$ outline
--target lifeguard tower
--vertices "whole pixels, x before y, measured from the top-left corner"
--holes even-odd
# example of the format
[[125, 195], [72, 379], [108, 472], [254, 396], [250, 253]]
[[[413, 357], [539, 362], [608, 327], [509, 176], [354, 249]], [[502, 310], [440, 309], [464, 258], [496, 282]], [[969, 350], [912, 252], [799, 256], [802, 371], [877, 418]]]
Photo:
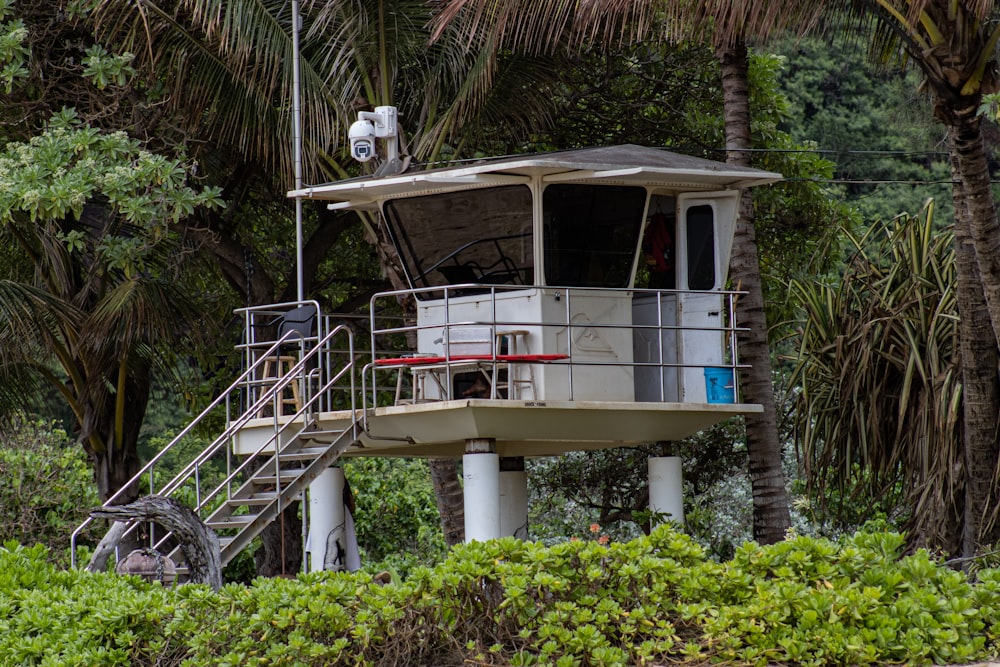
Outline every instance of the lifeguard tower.
[[[244, 373], [215, 405], [227, 405], [227, 429], [186, 471], [157, 492], [170, 494], [186, 486], [212, 458], [226, 457], [227, 481], [198, 494], [199, 510], [220, 533], [224, 562], [240, 549], [287, 505], [310, 488], [312, 569], [321, 569], [327, 549], [322, 539], [342, 521], [342, 473], [331, 464], [340, 456], [463, 457], [467, 540], [522, 534], [528, 519], [524, 458], [680, 439], [733, 416], [762, 410], [738, 400], [735, 303], [740, 294], [725, 289], [738, 201], [743, 188], [778, 181], [781, 175], [638, 146], [628, 145], [491, 159], [424, 171], [358, 178], [295, 190], [289, 197], [326, 202], [333, 209], [355, 209], [386, 225], [410, 287], [373, 297], [364, 345], [355, 342], [355, 330], [309, 301], [245, 309]], [[651, 508], [682, 521], [679, 460], [651, 460]]]

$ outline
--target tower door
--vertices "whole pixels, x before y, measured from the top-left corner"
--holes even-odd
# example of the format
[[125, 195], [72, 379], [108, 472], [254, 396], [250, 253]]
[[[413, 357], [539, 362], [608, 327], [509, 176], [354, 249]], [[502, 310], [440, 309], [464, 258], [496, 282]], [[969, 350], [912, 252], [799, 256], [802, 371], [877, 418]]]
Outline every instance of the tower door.
[[678, 355], [680, 364], [679, 393], [681, 402], [706, 402], [705, 368], [728, 363], [724, 355], [724, 302], [719, 291], [725, 288], [740, 193], [736, 190], [716, 193], [678, 196], [678, 288], [684, 291], [677, 294], [677, 317], [679, 326]]

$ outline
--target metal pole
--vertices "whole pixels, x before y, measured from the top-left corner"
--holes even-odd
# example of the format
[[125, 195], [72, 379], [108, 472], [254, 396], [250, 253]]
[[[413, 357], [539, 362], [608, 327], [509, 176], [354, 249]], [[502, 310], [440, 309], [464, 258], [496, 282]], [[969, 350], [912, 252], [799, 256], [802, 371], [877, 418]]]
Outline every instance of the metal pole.
[[[302, 156], [300, 94], [300, 66], [299, 43], [300, 20], [298, 0], [292, 0], [292, 39], [293, 61], [293, 134], [294, 188], [298, 191], [302, 186]], [[300, 303], [304, 298], [302, 200], [296, 197], [295, 202], [296, 228], [296, 261], [297, 283], [297, 299]]]
[[681, 457], [650, 457], [648, 461], [649, 505], [652, 513], [667, 515], [668, 519], [683, 527], [684, 523], [683, 494], [683, 486]]

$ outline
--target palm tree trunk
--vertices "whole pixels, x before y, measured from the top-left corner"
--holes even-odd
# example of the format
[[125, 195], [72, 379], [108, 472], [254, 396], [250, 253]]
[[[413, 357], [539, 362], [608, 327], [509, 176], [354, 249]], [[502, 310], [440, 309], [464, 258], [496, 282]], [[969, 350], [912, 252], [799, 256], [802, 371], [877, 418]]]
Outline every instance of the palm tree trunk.
[[464, 494], [458, 474], [456, 459], [430, 459], [428, 462], [437, 501], [443, 533], [448, 547], [464, 542], [465, 537], [464, 528]]
[[996, 206], [991, 186], [987, 155], [983, 141], [980, 117], [977, 113], [980, 99], [977, 95], [974, 99], [960, 99], [961, 104], [944, 105], [943, 101], [938, 103], [937, 114], [949, 127], [950, 146], [958, 178], [963, 186], [963, 196], [968, 215], [969, 233], [974, 246], [979, 278], [992, 325], [994, 341], [1000, 346], [1000, 223], [997, 219]]
[[[730, 278], [737, 288], [748, 293], [737, 301], [736, 316], [741, 326], [749, 330], [740, 335], [738, 343], [741, 361], [752, 367], [739, 372], [744, 401], [763, 405], [763, 413], [746, 415], [747, 444], [753, 500], [753, 524], [754, 538], [763, 545], [781, 541], [790, 527], [790, 512], [782, 465], [782, 448], [778, 437], [777, 420], [771, 373], [771, 361], [756, 239], [752, 198], [748, 190], [741, 197], [730, 268]], [[745, 43], [719, 49], [717, 54], [722, 70], [727, 156], [727, 163], [745, 166], [750, 165], [750, 122], [747, 53]]]
[[[138, 450], [139, 433], [143, 422], [149, 399], [151, 380], [147, 370], [134, 366], [126, 384], [123, 414], [119, 415], [113, 397], [103, 396], [89, 417], [81, 427], [85, 436], [96, 433], [103, 447], [100, 451], [86, 446], [93, 468], [99, 496], [103, 503], [124, 487], [141, 468]], [[139, 484], [133, 484], [115, 503], [121, 505], [131, 503], [139, 497]], [[116, 435], [115, 424], [120, 417], [122, 424], [120, 442]]]
[[973, 557], [980, 545], [995, 542], [994, 530], [997, 495], [993, 483], [998, 463], [998, 444], [997, 419], [1000, 394], [997, 371], [1000, 358], [977, 260], [977, 249], [973, 240], [973, 216], [969, 207], [969, 185], [962, 175], [959, 163], [966, 152], [958, 150], [957, 134], [953, 130], [952, 157], [954, 180], [953, 195], [955, 210], [955, 240], [960, 349], [963, 384], [963, 439], [966, 486], [961, 542], [962, 556]]

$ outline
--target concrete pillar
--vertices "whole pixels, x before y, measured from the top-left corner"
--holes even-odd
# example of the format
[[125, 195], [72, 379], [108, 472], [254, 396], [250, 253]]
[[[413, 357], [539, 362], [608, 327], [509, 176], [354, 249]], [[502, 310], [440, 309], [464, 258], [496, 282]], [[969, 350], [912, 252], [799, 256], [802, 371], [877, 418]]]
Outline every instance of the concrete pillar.
[[309, 572], [326, 570], [343, 571], [347, 569], [347, 551], [348, 541], [344, 501], [344, 491], [345, 479], [343, 469], [335, 467], [330, 467], [323, 471], [309, 486], [309, 513], [310, 525], [308, 543]]
[[669, 520], [683, 527], [684, 523], [683, 497], [681, 458], [673, 456], [665, 457], [649, 457], [648, 462], [649, 490], [650, 511], [656, 514], [668, 515]]
[[527, 475], [525, 469], [525, 462], [523, 457], [504, 457], [499, 460], [500, 533], [503, 536], [513, 536], [523, 540], [528, 540], [528, 506]]
[[466, 453], [463, 458], [465, 525], [465, 542], [494, 540], [501, 536], [499, 472], [499, 458], [495, 450], [495, 439], [470, 439], [466, 441]]

